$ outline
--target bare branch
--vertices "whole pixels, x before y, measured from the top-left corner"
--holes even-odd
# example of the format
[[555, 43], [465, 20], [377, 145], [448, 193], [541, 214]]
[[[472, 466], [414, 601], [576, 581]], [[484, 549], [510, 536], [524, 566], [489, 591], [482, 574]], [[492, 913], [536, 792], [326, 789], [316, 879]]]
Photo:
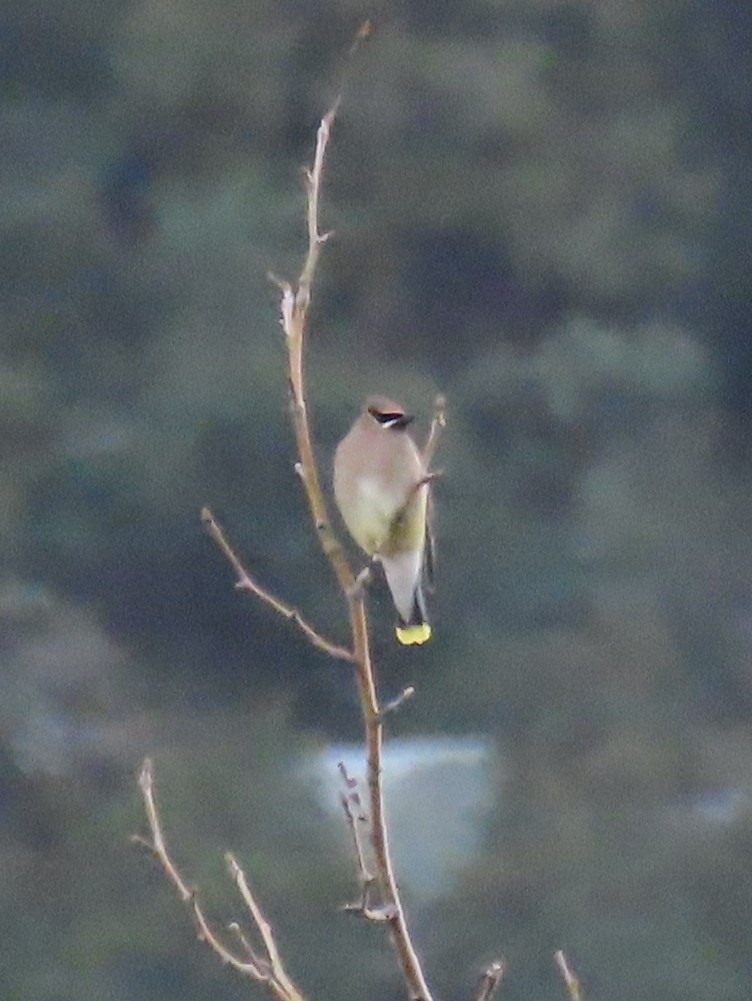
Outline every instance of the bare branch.
[[248, 958], [243, 958], [227, 946], [212, 927], [199, 904], [196, 891], [189, 888], [169, 855], [162, 830], [154, 794], [153, 767], [150, 759], [145, 759], [139, 778], [151, 839], [135, 836], [133, 840], [149, 849], [177, 891], [181, 901], [189, 907], [200, 939], [224, 962], [241, 974], [263, 984], [277, 1001], [305, 1001], [304, 997], [285, 972], [269, 924], [256, 906], [241, 870], [233, 860], [234, 865], [240, 876], [233, 870], [233, 876], [254, 922], [263, 940], [268, 958], [261, 957], [255, 952], [248, 939], [237, 924], [233, 923], [230, 928], [238, 937]]
[[[331, 565], [347, 603], [352, 634], [352, 644], [366, 740], [367, 776], [371, 833], [376, 871], [376, 881], [383, 901], [378, 909], [369, 908], [368, 917], [389, 922], [402, 973], [412, 1001], [433, 1001], [410, 935], [393, 867], [385, 820], [382, 781], [382, 753], [383, 729], [371, 656], [363, 589], [354, 587], [355, 576], [339, 540], [331, 525], [315, 459], [307, 412], [303, 361], [308, 309], [312, 285], [323, 239], [319, 230], [319, 202], [326, 152], [338, 106], [338, 100], [322, 120], [318, 130], [313, 165], [306, 175], [308, 202], [308, 250], [295, 292], [283, 285], [280, 307], [288, 354], [288, 372], [291, 396], [291, 410], [300, 466], [300, 477], [307, 497], [312, 520], [323, 550]], [[431, 454], [435, 447], [429, 440]]]
[[497, 989], [505, 972], [505, 966], [499, 961], [493, 961], [486, 969], [483, 973], [480, 982], [474, 1001], [490, 1001]]
[[570, 966], [563, 950], [558, 950], [554, 955], [554, 959], [558, 967], [562, 977], [566, 985], [571, 1001], [584, 1001], [579, 980]]
[[151, 841], [137, 836], [136, 840], [150, 849], [170, 880], [175, 886], [182, 901], [186, 903], [194, 899], [194, 894], [183, 881], [178, 871], [172, 863], [168, 853], [162, 832], [153, 791], [153, 765], [151, 759], [147, 758], [144, 762], [139, 777], [139, 785], [144, 801], [148, 824], [151, 835]]
[[381, 715], [382, 719], [388, 715], [398, 710], [403, 704], [414, 696], [416, 691], [415, 686], [406, 686], [399, 695], [381, 707]]
[[422, 453], [424, 468], [428, 471], [436, 450], [442, 432], [446, 425], [446, 398], [441, 394], [436, 397], [434, 405], [434, 413], [427, 440]]
[[446, 401], [444, 395], [438, 395], [435, 400], [435, 406], [434, 413], [426, 443], [421, 456], [425, 472], [409, 489], [403, 504], [395, 516], [397, 521], [402, 518], [414, 496], [425, 486], [430, 485], [443, 474], [443, 470], [431, 471], [429, 467], [435, 453], [441, 433], [446, 425], [445, 409]]
[[372, 22], [367, 18], [360, 27], [357, 33], [354, 41], [348, 53], [348, 58], [352, 58], [362, 43], [370, 37], [373, 29]]
[[228, 853], [226, 857], [228, 868], [262, 938], [271, 968], [271, 982], [277, 985], [280, 996], [293, 1001], [302, 1001], [302, 996], [287, 974], [278, 951], [271, 926], [261, 910], [252, 894], [244, 872], [233, 855]]
[[330, 233], [320, 234], [319, 229], [319, 201], [325, 157], [333, 123], [339, 107], [340, 99], [338, 97], [332, 108], [322, 119], [319, 127], [313, 166], [305, 175], [308, 198], [308, 226], [309, 244], [308, 253], [299, 279], [297, 292], [295, 298], [296, 305], [301, 311], [304, 318], [310, 301], [310, 291], [322, 244], [329, 238]]
[[315, 647], [336, 658], [353, 661], [352, 652], [328, 640], [305, 620], [299, 611], [273, 595], [254, 580], [244, 567], [234, 551], [227, 541], [222, 530], [209, 509], [205, 507], [201, 513], [201, 520], [207, 532], [224, 554], [233, 567], [238, 577], [236, 588], [255, 595], [285, 618], [295, 623]]
[[346, 905], [344, 909], [348, 911], [355, 910], [364, 914], [370, 906], [370, 894], [376, 880], [369, 870], [366, 861], [359, 826], [367, 823], [367, 818], [362, 812], [360, 795], [358, 791], [357, 781], [349, 775], [343, 762], [339, 762], [338, 765], [346, 790], [340, 797], [357, 862], [359, 880], [361, 888], [361, 899], [357, 905]]
[[265, 965], [268, 966], [263, 958], [259, 956], [246, 934], [237, 922], [231, 922], [228, 926], [228, 930], [236, 936], [246, 952], [250, 960], [258, 969], [262, 969]]
[[[358, 825], [362, 820], [352, 812], [352, 799], [343, 796], [343, 803], [355, 841], [363, 893], [362, 905], [354, 909], [371, 921], [388, 923], [410, 1001], [433, 1001], [411, 938], [393, 868], [385, 818], [382, 782], [383, 715], [379, 705], [371, 655], [363, 585], [356, 586], [356, 578], [340, 540], [331, 525], [314, 453], [308, 417], [304, 377], [304, 347], [313, 283], [321, 249], [331, 234], [319, 230], [319, 205], [326, 154], [340, 98], [320, 121], [312, 167], [306, 172], [308, 249], [296, 286], [273, 277], [280, 290], [280, 312], [287, 350], [291, 413], [298, 455], [296, 470], [303, 485], [316, 535], [335, 575], [347, 606], [352, 636], [352, 652], [329, 641], [301, 617], [299, 612], [267, 591], [248, 574], [208, 509], [201, 514], [206, 530], [235, 569], [239, 588], [255, 595], [280, 614], [293, 621], [315, 647], [354, 664], [365, 733], [369, 828], [373, 854], [374, 873], [367, 869]], [[195, 893], [188, 888], [167, 852], [154, 799], [151, 763], [145, 762], [140, 781], [152, 840], [136, 839], [150, 848], [185, 904], [190, 907], [200, 935], [219, 957], [243, 974], [262, 983], [278, 1001], [304, 1001], [301, 994], [285, 972], [269, 924], [255, 900], [243, 872], [233, 856], [226, 856], [229, 870], [263, 944], [263, 953], [257, 953], [247, 936], [234, 924], [229, 927], [243, 949], [242, 957], [226, 946], [212, 929], [197, 902]], [[426, 475], [416, 489], [429, 483], [435, 474], [427, 472], [444, 420], [444, 399], [438, 397], [434, 419], [424, 451]], [[369, 21], [360, 29], [352, 53], [371, 32]], [[413, 693], [408, 687], [384, 712], [392, 711]], [[369, 899], [372, 892], [379, 897], [375, 905]]]

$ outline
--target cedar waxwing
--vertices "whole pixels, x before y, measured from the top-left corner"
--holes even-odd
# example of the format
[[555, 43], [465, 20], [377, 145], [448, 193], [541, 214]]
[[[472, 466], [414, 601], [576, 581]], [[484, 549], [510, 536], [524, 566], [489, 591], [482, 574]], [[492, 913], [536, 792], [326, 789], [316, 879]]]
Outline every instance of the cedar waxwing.
[[364, 410], [337, 448], [334, 460], [334, 490], [336, 501], [348, 530], [357, 544], [373, 559], [381, 563], [398, 615], [396, 634], [399, 641], [404, 645], [422, 644], [431, 637], [431, 628], [427, 621], [423, 589], [424, 572], [431, 564], [431, 541], [427, 523], [429, 485], [423, 460], [407, 429], [413, 418], [405, 414], [400, 406], [383, 397], [375, 396], [367, 398]]

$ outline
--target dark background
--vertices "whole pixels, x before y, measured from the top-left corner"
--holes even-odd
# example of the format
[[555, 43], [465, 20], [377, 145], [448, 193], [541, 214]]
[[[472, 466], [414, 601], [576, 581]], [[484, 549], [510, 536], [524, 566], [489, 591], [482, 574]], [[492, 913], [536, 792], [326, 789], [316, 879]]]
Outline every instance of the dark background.
[[[313, 651], [288, 623], [233, 591], [230, 569], [200, 530], [198, 509], [210, 503], [256, 575], [344, 642], [343, 603], [314, 541], [295, 474], [276, 292], [266, 274], [296, 275], [304, 248], [302, 166], [310, 160], [317, 121], [347, 77], [327, 170], [323, 225], [337, 231], [321, 262], [310, 333], [309, 398], [323, 470], [367, 391], [388, 392], [417, 413], [425, 430], [436, 391], [447, 393], [449, 423], [439, 455], [439, 567], [434, 642], [419, 651], [396, 647], [384, 591], [373, 593], [374, 644], [386, 698], [411, 681], [419, 694], [392, 722], [395, 733], [490, 739], [502, 763], [477, 852], [431, 904], [412, 902], [420, 948], [441, 997], [469, 997], [482, 963], [501, 953], [509, 963], [504, 1000], [563, 998], [551, 953], [565, 947], [592, 1001], [748, 1001], [752, 987], [752, 594], [750, 541], [752, 53], [750, 8], [724, 0], [481, 0], [362, 3], [289, 0], [6, 0], [0, 12], [0, 409], [3, 575], [0, 591], [0, 994], [15, 1001], [163, 1001], [245, 997], [248, 989], [194, 944], [190, 926], [157, 871], [127, 840], [142, 824], [135, 778], [142, 756], [152, 754], [174, 851], [223, 917], [238, 916], [222, 874], [222, 851], [236, 850], [274, 921], [292, 971], [312, 999], [399, 998], [404, 993], [381, 933], [336, 912], [354, 891], [352, 865], [315, 789], [301, 779], [300, 763], [360, 731], [350, 671]], [[364, 16], [373, 18], [374, 36], [347, 67], [345, 55]]]

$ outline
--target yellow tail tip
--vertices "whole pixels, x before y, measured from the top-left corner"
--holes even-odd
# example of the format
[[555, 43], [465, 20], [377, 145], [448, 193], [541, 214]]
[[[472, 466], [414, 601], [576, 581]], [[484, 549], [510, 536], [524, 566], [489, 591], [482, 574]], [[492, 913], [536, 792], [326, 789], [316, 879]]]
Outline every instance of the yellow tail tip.
[[396, 627], [396, 635], [399, 642], [404, 645], [419, 645], [428, 641], [433, 633], [428, 622], [416, 625], [400, 626]]

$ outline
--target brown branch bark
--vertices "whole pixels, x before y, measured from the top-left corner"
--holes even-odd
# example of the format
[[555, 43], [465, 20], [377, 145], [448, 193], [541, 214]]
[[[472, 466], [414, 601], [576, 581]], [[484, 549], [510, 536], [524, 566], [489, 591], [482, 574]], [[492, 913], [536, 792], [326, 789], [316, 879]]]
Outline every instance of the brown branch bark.
[[353, 905], [345, 905], [344, 910], [364, 914], [370, 909], [370, 896], [375, 880], [368, 867], [361, 837], [361, 829], [367, 822], [367, 818], [362, 811], [362, 805], [357, 781], [349, 775], [343, 762], [338, 765], [345, 789], [340, 798], [351, 839], [358, 871], [358, 877], [361, 888], [361, 897], [359, 902]]
[[433, 459], [439, 440], [441, 433], [446, 425], [446, 398], [442, 395], [438, 395], [435, 400], [434, 407], [434, 413], [427, 440], [422, 452], [423, 464], [425, 470], [428, 476], [434, 477], [436, 475], [429, 472], [431, 463]]
[[[308, 250], [296, 285], [275, 279], [281, 291], [281, 320], [287, 348], [291, 414], [299, 460], [295, 468], [302, 481], [315, 530], [347, 604], [352, 642], [351, 650], [332, 643], [302, 617], [299, 611], [270, 593], [252, 578], [234, 552], [211, 513], [205, 508], [201, 517], [208, 532], [237, 572], [238, 587], [253, 594], [286, 618], [294, 622], [314, 646], [336, 658], [352, 661], [359, 693], [366, 744], [368, 821], [373, 851], [373, 875], [367, 867], [359, 841], [357, 821], [347, 796], [342, 801], [355, 843], [362, 887], [362, 906], [354, 909], [371, 921], [388, 923], [410, 1001], [433, 1001], [411, 937], [392, 862], [385, 815], [382, 776], [383, 719], [414, 693], [411, 687], [382, 709], [379, 705], [375, 673], [371, 653], [364, 594], [331, 522], [314, 454], [305, 391], [305, 344], [312, 289], [321, 248], [331, 234], [319, 231], [319, 204], [327, 149], [340, 99], [320, 121], [312, 167], [306, 173]], [[237, 924], [230, 927], [242, 950], [242, 955], [226, 945], [209, 923], [193, 891], [187, 886], [167, 851], [155, 802], [151, 764], [146, 761], [140, 779], [151, 839], [138, 839], [151, 850], [183, 902], [190, 908], [201, 939], [221, 958], [240, 973], [263, 984], [278, 1001], [306, 1001], [286, 973], [269, 924], [254, 899], [244, 873], [233, 856], [227, 856], [228, 868], [264, 948], [259, 951]], [[422, 453], [426, 474], [420, 487], [439, 474], [428, 472], [445, 422], [445, 398], [437, 396], [433, 421]], [[502, 976], [502, 965], [494, 962], [485, 972], [475, 1001], [489, 1001]], [[369, 28], [364, 28], [358, 39], [367, 36]]]
[[371, 655], [363, 590], [355, 587], [355, 576], [330, 520], [315, 460], [307, 411], [304, 375], [304, 351], [312, 284], [321, 247], [329, 235], [319, 233], [319, 199], [326, 153], [337, 108], [337, 103], [322, 119], [318, 130], [313, 166], [306, 174], [308, 201], [308, 251], [296, 289], [287, 283], [281, 283], [281, 322], [286, 337], [292, 416], [299, 458], [299, 470], [318, 537], [347, 602], [352, 638], [352, 645], [366, 741], [368, 801], [377, 880], [382, 900], [380, 914], [387, 917], [409, 997], [418, 1001], [433, 1001], [410, 934], [393, 866], [386, 825], [382, 784], [382, 764], [383, 728]]
[[181, 900], [190, 910], [199, 938], [225, 963], [242, 975], [262, 984], [277, 1001], [305, 1001], [305, 998], [287, 974], [279, 954], [271, 928], [252, 895], [243, 871], [232, 856], [227, 857], [228, 866], [253, 923], [263, 942], [265, 956], [259, 954], [237, 924], [230, 926], [243, 946], [245, 956], [241, 956], [225, 943], [211, 924], [199, 902], [197, 892], [188, 886], [168, 852], [155, 799], [152, 762], [147, 758], [142, 767], [139, 779], [150, 834], [149, 839], [137, 836], [133, 839], [148, 848], [160, 865], [167, 878], [176, 889]]
[[580, 983], [578, 978], [572, 969], [563, 950], [558, 950], [554, 955], [554, 959], [564, 982], [567, 988], [571, 1001], [584, 1001]]
[[475, 996], [475, 1001], [490, 1001], [497, 990], [505, 971], [504, 966], [501, 962], [493, 961], [485, 970], [482, 975], [478, 990]]
[[222, 529], [209, 509], [205, 507], [201, 513], [202, 523], [206, 531], [224, 554], [235, 570], [238, 578], [236, 588], [253, 594], [267, 604], [283, 617], [294, 622], [309, 640], [313, 646], [335, 658], [353, 661], [352, 652], [330, 641], [304, 619], [300, 612], [262, 587], [248, 572], [226, 539]]

